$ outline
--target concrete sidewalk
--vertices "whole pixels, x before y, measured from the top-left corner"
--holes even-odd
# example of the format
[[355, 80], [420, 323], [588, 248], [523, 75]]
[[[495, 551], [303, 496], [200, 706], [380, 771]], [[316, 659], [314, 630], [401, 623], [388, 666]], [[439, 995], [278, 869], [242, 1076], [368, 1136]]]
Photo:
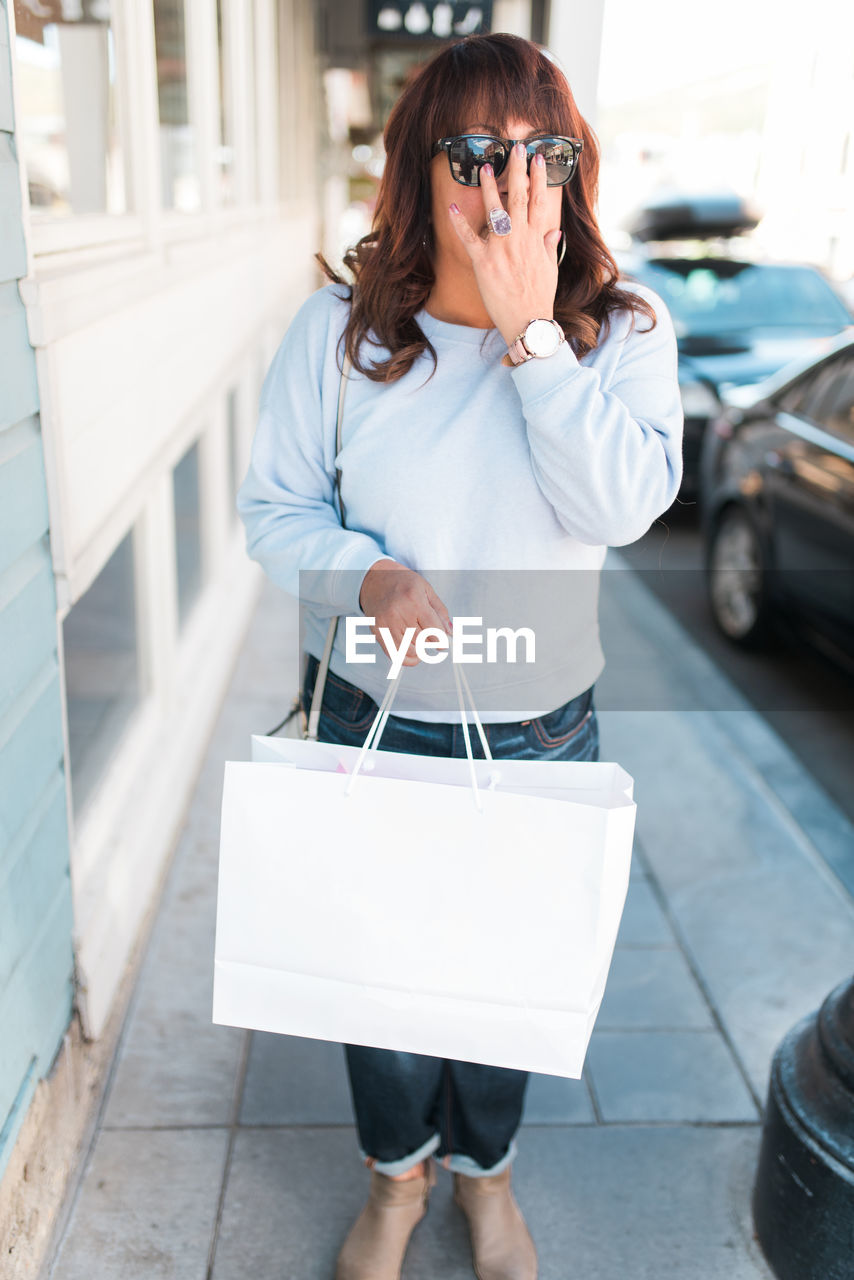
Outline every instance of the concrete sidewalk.
[[[635, 777], [638, 811], [633, 876], [611, 975], [581, 1082], [532, 1075], [514, 1175], [516, 1192], [538, 1245], [541, 1280], [753, 1280], [770, 1276], [752, 1237], [749, 1202], [770, 1058], [782, 1034], [854, 968], [854, 902], [837, 875], [854, 849], [854, 830], [760, 718], [747, 707], [725, 711], [600, 711], [602, 760], [617, 760]], [[210, 1022], [219, 804], [224, 759], [247, 757], [250, 733], [268, 730], [284, 713], [293, 669], [293, 615], [278, 592], [266, 586], [215, 731], [124, 1029], [101, 1115], [50, 1273], [54, 1280], [241, 1280], [248, 1275], [279, 1280], [330, 1280], [339, 1246], [363, 1202], [369, 1178], [358, 1157], [341, 1046], [215, 1027]], [[629, 572], [602, 576], [602, 635], [659, 655], [668, 680], [695, 687], [723, 678], [637, 578]], [[441, 1169], [428, 1214], [412, 1237], [404, 1280], [471, 1280], [466, 1226], [451, 1200], [451, 1177]]]

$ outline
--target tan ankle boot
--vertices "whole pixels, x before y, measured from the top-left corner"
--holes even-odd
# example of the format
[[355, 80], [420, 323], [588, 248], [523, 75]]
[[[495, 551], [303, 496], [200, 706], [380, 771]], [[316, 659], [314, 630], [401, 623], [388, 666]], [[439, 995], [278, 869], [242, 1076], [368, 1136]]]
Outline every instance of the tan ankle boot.
[[468, 1220], [472, 1245], [474, 1271], [479, 1280], [537, 1280], [537, 1257], [534, 1243], [510, 1188], [511, 1165], [507, 1165], [501, 1173], [491, 1177], [472, 1177], [454, 1174], [454, 1198], [463, 1210]]
[[432, 1159], [425, 1162], [425, 1174], [408, 1180], [399, 1181], [377, 1172], [372, 1171], [369, 1199], [347, 1237], [338, 1258], [335, 1280], [400, 1280], [402, 1263], [412, 1231], [426, 1212], [429, 1193], [436, 1180], [436, 1174]]

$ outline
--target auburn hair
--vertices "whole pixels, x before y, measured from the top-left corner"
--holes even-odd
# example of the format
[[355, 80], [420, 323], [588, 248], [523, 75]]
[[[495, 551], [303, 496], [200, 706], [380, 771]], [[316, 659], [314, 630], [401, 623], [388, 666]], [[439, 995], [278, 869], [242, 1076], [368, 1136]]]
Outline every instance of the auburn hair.
[[[473, 120], [502, 125], [514, 117], [526, 120], [535, 131], [579, 138], [583, 144], [576, 174], [562, 189], [561, 222], [567, 249], [559, 269], [554, 314], [578, 358], [597, 345], [600, 329], [614, 310], [644, 313], [656, 325], [655, 311], [647, 301], [616, 286], [620, 271], [601, 237], [594, 211], [598, 194], [599, 148], [594, 133], [581, 116], [566, 78], [550, 56], [530, 41], [504, 33], [468, 37], [445, 48], [415, 73], [393, 107], [384, 130], [385, 161], [371, 231], [345, 252], [344, 263], [355, 279], [351, 286], [317, 253], [316, 258], [330, 281], [350, 288], [351, 309], [342, 340], [355, 369], [374, 382], [393, 382], [407, 373], [421, 353], [428, 350], [436, 366], [436, 352], [414, 318], [428, 299], [434, 282], [430, 171], [433, 145], [438, 139], [460, 133]], [[386, 358], [370, 361], [363, 351], [363, 343], [382, 350]]]

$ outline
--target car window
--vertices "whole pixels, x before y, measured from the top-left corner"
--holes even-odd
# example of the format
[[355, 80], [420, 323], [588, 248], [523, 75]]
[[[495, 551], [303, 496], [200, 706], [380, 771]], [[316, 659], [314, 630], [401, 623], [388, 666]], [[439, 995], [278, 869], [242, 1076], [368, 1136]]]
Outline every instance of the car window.
[[800, 377], [779, 396], [779, 406], [783, 411], [800, 416], [810, 416], [807, 411], [807, 407], [814, 395], [816, 385], [825, 375], [825, 370], [829, 369], [835, 362], [831, 361], [809, 371]]
[[835, 435], [848, 440], [854, 440], [854, 354], [848, 352], [826, 362], [797, 381], [781, 398], [780, 405], [783, 410], [807, 418]]
[[714, 333], [768, 326], [843, 327], [851, 321], [844, 305], [820, 274], [810, 267], [787, 267], [771, 264], [754, 264], [720, 260], [655, 259], [634, 268], [632, 273], [662, 296], [674, 319], [692, 333]]
[[820, 425], [830, 432], [849, 441], [854, 440], [854, 358], [849, 356], [836, 370], [836, 377], [828, 382], [810, 405], [810, 416]]

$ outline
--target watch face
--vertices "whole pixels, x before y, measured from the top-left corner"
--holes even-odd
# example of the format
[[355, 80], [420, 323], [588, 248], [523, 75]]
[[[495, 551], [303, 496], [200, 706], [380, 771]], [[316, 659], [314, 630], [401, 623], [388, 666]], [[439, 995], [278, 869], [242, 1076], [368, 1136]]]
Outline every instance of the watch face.
[[560, 342], [559, 335], [554, 325], [549, 320], [534, 320], [528, 326], [524, 335], [524, 344], [533, 355], [539, 357], [549, 356], [555, 352]]

